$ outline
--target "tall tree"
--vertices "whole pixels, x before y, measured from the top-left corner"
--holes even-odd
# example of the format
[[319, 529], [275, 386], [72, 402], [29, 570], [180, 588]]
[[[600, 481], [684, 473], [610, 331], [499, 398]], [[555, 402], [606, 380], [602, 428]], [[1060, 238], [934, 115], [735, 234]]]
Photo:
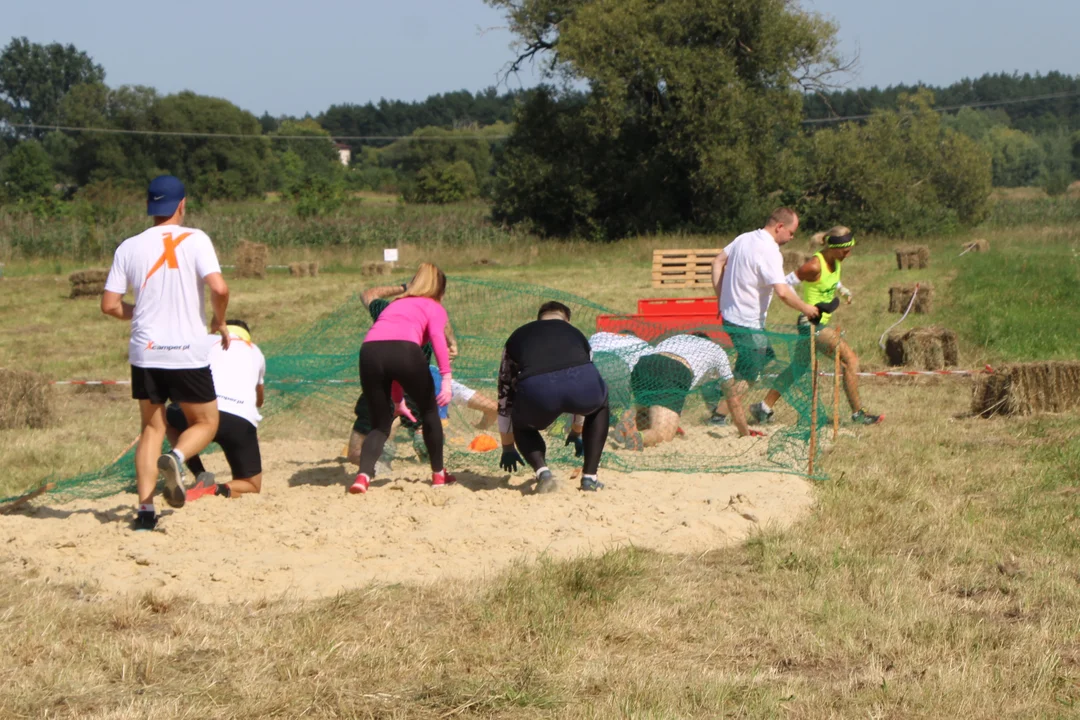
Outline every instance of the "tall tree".
[[[89, 55], [73, 46], [54, 43], [47, 45], [31, 43], [26, 37], [13, 39], [0, 53], [0, 118], [10, 123], [40, 125], [57, 124], [63, 119], [58, 112], [63, 98], [71, 88], [79, 84], [104, 82], [105, 70], [93, 62]], [[18, 128], [16, 134], [21, 137], [42, 135], [46, 130], [33, 130]]]
[[23, 141], [18, 144], [4, 160], [0, 175], [0, 186], [4, 198], [10, 201], [29, 201], [49, 195], [52, 191], [54, 180], [51, 159], [38, 141]]

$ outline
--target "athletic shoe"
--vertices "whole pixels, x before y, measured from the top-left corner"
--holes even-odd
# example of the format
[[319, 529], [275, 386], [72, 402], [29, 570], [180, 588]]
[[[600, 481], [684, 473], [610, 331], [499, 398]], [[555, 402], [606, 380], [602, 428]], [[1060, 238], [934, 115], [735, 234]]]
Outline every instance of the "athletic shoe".
[[851, 420], [854, 424], [869, 425], [873, 425], [882, 422], [884, 418], [884, 414], [878, 415], [869, 414], [863, 409], [861, 409], [857, 412], [852, 414]]
[[367, 492], [370, 484], [370, 479], [365, 473], [358, 473], [352, 485], [348, 489], [349, 494], [363, 494]]
[[763, 403], [759, 402], [760, 403], [755, 403], [750, 406], [750, 414], [753, 424], [766, 424], [771, 422], [774, 412], [771, 410], [766, 410]]
[[542, 471], [536, 480], [538, 480], [535, 492], [539, 494], [555, 493], [558, 489], [558, 483], [549, 470]]
[[713, 411], [709, 420], [708, 424], [715, 427], [720, 427], [728, 425], [728, 420], [727, 416]]
[[580, 490], [590, 492], [595, 492], [604, 488], [604, 484], [594, 477], [588, 477], [583, 475], [580, 484]]
[[157, 521], [157, 516], [154, 511], [148, 510], [143, 511], [138, 511], [132, 527], [133, 531], [151, 531], [155, 529]]
[[643, 436], [641, 432], [636, 431], [623, 438], [623, 444], [625, 449], [635, 451], [643, 451], [644, 447]]
[[432, 483], [433, 487], [441, 487], [447, 485], [453, 484], [457, 482], [457, 478], [453, 475], [444, 470], [432, 473]]
[[637, 432], [635, 417], [635, 412], [632, 410], [626, 410], [616, 424], [612, 432], [612, 438], [617, 444], [627, 444], [627, 438]]
[[188, 502], [196, 500], [205, 495], [214, 495], [216, 492], [215, 474], [205, 470], [197, 476], [196, 480], [191, 487], [186, 490], [185, 497]]
[[170, 452], [160, 456], [157, 462], [159, 473], [164, 479], [164, 489], [162, 494], [167, 504], [174, 508], [182, 508], [186, 500], [183, 469], [176, 456]]

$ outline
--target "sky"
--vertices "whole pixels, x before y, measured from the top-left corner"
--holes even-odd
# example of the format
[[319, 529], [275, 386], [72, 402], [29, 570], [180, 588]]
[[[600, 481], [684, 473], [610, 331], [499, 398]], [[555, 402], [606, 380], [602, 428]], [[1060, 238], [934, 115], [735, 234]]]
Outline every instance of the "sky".
[[[4, 44], [10, 37], [25, 36], [35, 43], [73, 43], [105, 68], [108, 85], [147, 84], [166, 94], [183, 90], [224, 98], [256, 114], [316, 115], [332, 104], [377, 102], [380, 98], [419, 100], [436, 93], [464, 89], [475, 91], [497, 84], [503, 68], [514, 57], [504, 17], [479, 0], [311, 0], [279, 6], [247, 0], [188, 0], [170, 5], [128, 0], [52, 0], [48, 2], [0, 0]], [[939, 86], [987, 72], [1028, 72], [1056, 70], [1080, 75], [1080, 54], [1072, 37], [1080, 23], [1080, 0], [803, 0], [804, 7], [827, 15], [838, 24], [842, 52], [860, 55], [859, 70], [845, 82], [852, 87], [922, 82]], [[531, 71], [509, 81], [512, 88], [535, 85], [539, 76]]]

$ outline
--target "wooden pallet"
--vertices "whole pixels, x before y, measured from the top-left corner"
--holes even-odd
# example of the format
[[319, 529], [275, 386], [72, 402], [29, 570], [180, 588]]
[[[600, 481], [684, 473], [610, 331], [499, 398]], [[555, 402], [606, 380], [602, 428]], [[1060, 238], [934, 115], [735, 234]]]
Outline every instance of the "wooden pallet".
[[652, 287], [677, 288], [712, 287], [711, 270], [713, 260], [720, 251], [719, 249], [675, 249], [671, 250], [654, 250], [652, 270]]

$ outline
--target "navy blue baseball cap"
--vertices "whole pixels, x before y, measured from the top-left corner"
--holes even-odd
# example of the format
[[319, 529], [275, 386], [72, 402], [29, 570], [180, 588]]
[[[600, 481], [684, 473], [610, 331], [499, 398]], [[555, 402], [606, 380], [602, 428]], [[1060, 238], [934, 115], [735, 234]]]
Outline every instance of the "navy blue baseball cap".
[[148, 216], [165, 217], [172, 216], [181, 202], [185, 197], [185, 188], [183, 183], [176, 177], [169, 175], [162, 175], [153, 179], [149, 185], [147, 197], [147, 212]]

